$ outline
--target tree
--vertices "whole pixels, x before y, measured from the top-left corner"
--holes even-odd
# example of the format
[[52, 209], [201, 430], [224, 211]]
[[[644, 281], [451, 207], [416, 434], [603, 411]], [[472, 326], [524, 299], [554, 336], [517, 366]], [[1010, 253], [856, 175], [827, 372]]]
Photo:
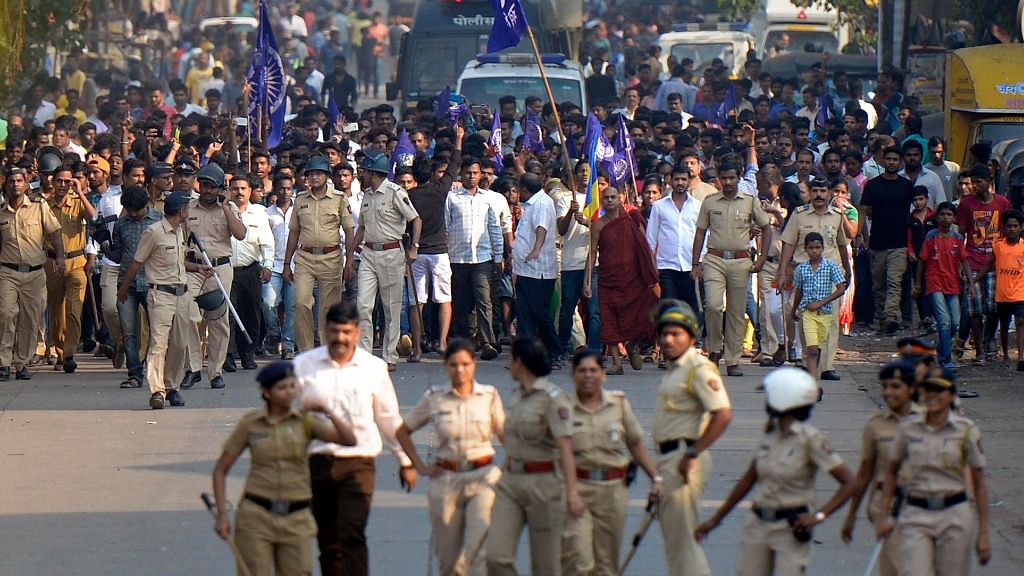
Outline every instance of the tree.
[[749, 19], [752, 14], [764, 0], [717, 0], [719, 11], [723, 18], [732, 21], [737, 21]]
[[47, 50], [51, 48], [64, 52], [80, 48], [84, 43], [84, 33], [86, 26], [87, 10], [91, 0], [2, 0], [0, 10], [0, 101], [5, 102], [20, 94], [25, 85], [44, 74]]

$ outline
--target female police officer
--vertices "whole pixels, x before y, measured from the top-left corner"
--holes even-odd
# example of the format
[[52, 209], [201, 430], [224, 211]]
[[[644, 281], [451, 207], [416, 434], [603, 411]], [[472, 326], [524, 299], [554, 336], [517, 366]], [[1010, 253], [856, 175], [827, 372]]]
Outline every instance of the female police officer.
[[[971, 420], [957, 415], [951, 410], [956, 393], [955, 377], [951, 371], [934, 368], [922, 386], [924, 413], [909, 416], [899, 424], [884, 482], [882, 510], [889, 509], [893, 501], [897, 479], [906, 466], [907, 472], [902, 486], [905, 496], [899, 523], [901, 574], [909, 576], [925, 575], [948, 576], [969, 574], [970, 539], [973, 517], [966, 491], [964, 467], [969, 467], [975, 493], [977, 516], [976, 550], [980, 565], [987, 564], [991, 555], [988, 518], [989, 501], [984, 474], [985, 459], [981, 446], [981, 432]], [[877, 525], [877, 535], [883, 539], [893, 533], [893, 521], [886, 516]]]
[[[770, 419], [753, 461], [714, 516], [699, 527], [694, 535], [701, 541], [756, 484], [757, 488], [753, 500], [753, 514], [744, 528], [737, 574], [741, 576], [769, 576], [773, 573], [778, 576], [797, 576], [805, 574], [810, 561], [812, 528], [841, 507], [851, 492], [852, 476], [840, 458], [834, 453], [821, 432], [806, 423], [818, 398], [818, 384], [811, 375], [797, 368], [780, 368], [768, 374], [763, 382]], [[823, 507], [813, 512], [816, 473], [820, 469], [827, 470], [840, 484], [839, 489]]]
[[579, 490], [585, 510], [581, 516], [568, 521], [562, 540], [562, 575], [612, 576], [618, 574], [618, 557], [629, 499], [625, 478], [631, 454], [652, 480], [651, 499], [657, 500], [661, 493], [661, 481], [655, 464], [643, 445], [643, 432], [631, 407], [623, 392], [602, 390], [606, 376], [600, 354], [584, 348], [572, 358], [572, 374], [575, 384], [573, 403], [573, 432], [572, 441]]
[[[864, 495], [870, 488], [871, 492], [868, 507], [868, 517], [877, 526], [883, 518], [889, 515], [889, 511], [881, 508], [885, 474], [891, 462], [893, 442], [900, 421], [913, 413], [922, 411], [916, 403], [915, 365], [906, 361], [898, 361], [885, 365], [878, 374], [886, 406], [868, 420], [863, 433], [862, 453], [860, 467], [855, 481], [850, 505], [842, 531], [843, 541], [851, 543], [858, 509]], [[879, 558], [879, 571], [881, 576], [897, 576], [899, 569], [899, 540], [894, 536], [886, 540]]]
[[[494, 387], [480, 384], [475, 381], [474, 345], [465, 339], [453, 339], [448, 343], [444, 356], [452, 386], [429, 389], [396, 432], [397, 438], [419, 474], [430, 476], [428, 498], [433, 537], [441, 576], [466, 575], [483, 576], [486, 572], [484, 553], [478, 553], [491, 523], [491, 512], [495, 497], [494, 487], [501, 475], [500, 470], [492, 463], [495, 451], [491, 440], [493, 435], [503, 440], [505, 416], [501, 399]], [[436, 461], [427, 464], [419, 456], [412, 441], [411, 433], [432, 422], [436, 436]]]
[[330, 422], [308, 414], [310, 410], [325, 411], [316, 399], [306, 399], [301, 413], [292, 408], [298, 391], [290, 362], [278, 361], [263, 368], [257, 376], [266, 406], [244, 416], [226, 442], [213, 473], [213, 487], [217, 510], [216, 533], [226, 540], [231, 531], [225, 494], [226, 475], [244, 449], [250, 448], [251, 466], [246, 482], [244, 496], [236, 514], [235, 540], [239, 553], [238, 562], [244, 561], [250, 575], [255, 576], [275, 574], [279, 576], [310, 574], [312, 569], [311, 540], [316, 533], [316, 525], [310, 509], [311, 487], [307, 448], [312, 438], [348, 445], [357, 442], [352, 430], [337, 414], [329, 413]]

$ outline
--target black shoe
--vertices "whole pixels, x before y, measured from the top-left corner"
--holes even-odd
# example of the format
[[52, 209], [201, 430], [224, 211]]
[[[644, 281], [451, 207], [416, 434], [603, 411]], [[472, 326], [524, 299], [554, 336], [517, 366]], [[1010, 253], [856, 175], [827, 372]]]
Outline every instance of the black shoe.
[[233, 373], [237, 371], [237, 366], [235, 361], [233, 357], [228, 356], [225, 361], [222, 367], [224, 372]]
[[495, 359], [499, 354], [497, 350], [493, 346], [489, 344], [485, 344], [481, 350], [481, 359], [487, 361]]
[[958, 397], [964, 399], [970, 399], [977, 398], [981, 395], [977, 392], [962, 389], [958, 391]]
[[32, 377], [27, 366], [20, 368], [16, 373], [16, 380], [31, 380]]
[[181, 389], [189, 390], [193, 388], [201, 382], [201, 372], [197, 372], [187, 371], [179, 385]]
[[225, 385], [223, 377], [219, 375], [212, 379], [211, 384], [211, 389], [224, 389]]
[[818, 392], [818, 397], [817, 402], [821, 402], [823, 399], [823, 389], [819, 387]]
[[185, 401], [181, 396], [179, 391], [175, 389], [171, 389], [167, 394], [167, 400], [169, 404], [173, 407], [180, 407], [185, 405]]
[[151, 408], [155, 410], [164, 408], [164, 399], [161, 393], [157, 392], [152, 394], [150, 398], [149, 404]]
[[841, 378], [835, 370], [830, 370], [822, 373], [821, 376], [821, 380], [832, 381], [839, 381]]
[[896, 334], [901, 328], [900, 323], [892, 322], [887, 325], [885, 329], [884, 334], [888, 336]]
[[256, 362], [253, 357], [244, 357], [241, 362], [241, 366], [243, 370], [256, 370], [258, 367]]
[[87, 353], [92, 353], [97, 346], [97, 342], [93, 340], [85, 340], [81, 346], [82, 352]]
[[295, 353], [292, 351], [288, 350], [281, 353], [281, 359], [284, 360], [293, 360], [295, 357]]
[[10, 377], [10, 367], [0, 367], [0, 382], [4, 382], [9, 381]]
[[63, 363], [63, 369], [65, 373], [71, 374], [75, 372], [78, 366], [76, 361], [72, 358], [66, 358]]

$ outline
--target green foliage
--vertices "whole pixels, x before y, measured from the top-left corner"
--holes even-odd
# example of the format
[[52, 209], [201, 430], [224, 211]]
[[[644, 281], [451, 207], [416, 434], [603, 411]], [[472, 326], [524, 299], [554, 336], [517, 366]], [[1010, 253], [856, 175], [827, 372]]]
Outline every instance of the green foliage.
[[23, 42], [20, 61], [22, 77], [33, 78], [42, 73], [47, 49], [53, 48], [60, 52], [65, 52], [80, 49], [84, 44], [84, 36], [87, 24], [87, 12], [88, 0], [48, 0], [44, 2], [36, 1], [29, 1], [25, 3], [24, 17], [22, 22]]
[[744, 20], [750, 17], [751, 13], [755, 11], [764, 0], [717, 0], [719, 12], [725, 19], [735, 21]]

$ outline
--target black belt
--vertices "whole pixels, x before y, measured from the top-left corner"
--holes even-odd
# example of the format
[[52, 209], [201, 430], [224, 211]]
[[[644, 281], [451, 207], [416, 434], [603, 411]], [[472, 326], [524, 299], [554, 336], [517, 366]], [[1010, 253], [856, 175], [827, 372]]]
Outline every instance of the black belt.
[[[211, 258], [211, 265], [214, 267], [218, 267], [226, 264], [230, 264], [230, 256], [224, 256], [226, 257], [215, 258]], [[204, 262], [201, 258], [197, 258], [194, 254], [187, 254], [186, 257], [186, 261], [196, 264], [201, 264], [205, 265], [205, 260]]]
[[768, 256], [766, 259], [767, 262], [772, 263], [776, 263], [780, 260], [778, 256]]
[[944, 495], [939, 495], [924, 497], [907, 496], [905, 500], [907, 504], [933, 511], [946, 509], [964, 502], [968, 499], [965, 492], [961, 492], [956, 494], [948, 496]]
[[32, 266], [25, 264], [1, 263], [0, 262], [0, 266], [23, 273], [32, 272], [42, 269], [43, 265], [38, 265]]
[[237, 270], [244, 270], [249, 269], [253, 267], [259, 266], [260, 263], [258, 261], [242, 266], [235, 266], [234, 269]]
[[755, 506], [751, 509], [757, 517], [763, 521], [772, 522], [783, 520], [787, 520], [808, 512], [809, 508], [807, 506], [773, 509], [766, 509]]
[[187, 292], [187, 286], [182, 285], [148, 284], [149, 288], [170, 294], [175, 296], [179, 296]]
[[[85, 249], [68, 252], [64, 254], [64, 260], [70, 260], [85, 255]], [[47, 250], [46, 254], [48, 258], [52, 260], [56, 258], [56, 253]]]
[[307, 508], [311, 505], [311, 500], [290, 501], [286, 500], [272, 500], [264, 498], [249, 493], [245, 493], [244, 498], [260, 506], [273, 514], [284, 516]]
[[105, 225], [114, 222], [118, 219], [119, 215], [110, 215], [105, 217], [101, 217], [94, 221], [94, 222]]
[[679, 449], [681, 441], [684, 442], [687, 447], [691, 447], [695, 444], [695, 440], [687, 439], [675, 439], [659, 443], [658, 444], [658, 450], [659, 454], [665, 454]]

